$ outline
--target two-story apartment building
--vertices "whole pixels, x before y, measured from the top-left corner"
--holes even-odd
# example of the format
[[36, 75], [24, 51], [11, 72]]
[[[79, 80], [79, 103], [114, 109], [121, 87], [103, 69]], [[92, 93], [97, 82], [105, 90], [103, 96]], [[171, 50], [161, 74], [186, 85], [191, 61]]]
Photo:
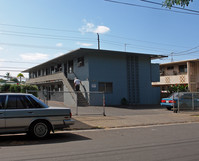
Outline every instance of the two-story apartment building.
[[160, 64], [160, 82], [154, 82], [152, 83], [154, 87], [158, 87], [157, 86], [161, 87], [162, 92], [163, 91], [166, 91], [170, 85], [175, 85], [179, 84], [184, 85], [188, 85], [188, 90], [191, 92], [198, 92], [199, 90], [199, 59], [192, 59], [194, 60], [189, 60], [173, 62], [162, 64]]
[[[36, 84], [41, 90], [46, 89], [50, 91], [70, 91], [74, 92], [73, 86], [71, 82], [77, 77], [81, 80], [83, 86], [79, 89], [83, 92], [92, 92], [105, 91], [106, 105], [120, 105], [121, 99], [124, 98], [131, 104], [155, 104], [159, 103], [160, 97], [160, 87], [152, 87], [152, 82], [158, 82], [160, 78], [159, 68], [159, 64], [152, 64], [150, 59], [157, 59], [165, 56], [157, 55], [125, 52], [104, 50], [88, 49], [84, 48], [80, 48], [48, 61], [44, 63], [31, 68], [24, 71], [25, 72], [29, 72], [29, 80], [26, 82], [29, 84]], [[69, 94], [66, 96], [64, 96], [65, 104], [71, 104], [72, 100], [68, 98], [73, 96]], [[96, 102], [92, 102], [92, 106], [96, 104]]]

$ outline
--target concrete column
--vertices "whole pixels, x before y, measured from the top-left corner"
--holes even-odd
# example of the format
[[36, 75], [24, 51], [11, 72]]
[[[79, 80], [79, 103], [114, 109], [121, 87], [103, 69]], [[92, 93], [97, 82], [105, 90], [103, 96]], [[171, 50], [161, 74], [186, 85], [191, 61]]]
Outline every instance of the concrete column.
[[191, 91], [191, 86], [190, 73], [190, 62], [187, 62], [187, 71], [188, 85], [188, 90]]

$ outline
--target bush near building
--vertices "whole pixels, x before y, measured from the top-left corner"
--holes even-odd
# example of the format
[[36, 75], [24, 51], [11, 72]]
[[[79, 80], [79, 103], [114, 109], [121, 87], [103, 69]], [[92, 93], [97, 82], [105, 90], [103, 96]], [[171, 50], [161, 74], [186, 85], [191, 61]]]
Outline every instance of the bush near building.
[[32, 94], [36, 96], [39, 94], [37, 94], [38, 90], [38, 87], [35, 85], [21, 85], [13, 84], [15, 85], [7, 84], [3, 84], [5, 85], [1, 85], [0, 88], [1, 93], [7, 92], [18, 93], [25, 93], [27, 92]]
[[188, 90], [188, 85], [179, 85], [175, 84], [177, 85], [171, 85], [169, 88], [169, 93], [178, 92], [187, 92]]

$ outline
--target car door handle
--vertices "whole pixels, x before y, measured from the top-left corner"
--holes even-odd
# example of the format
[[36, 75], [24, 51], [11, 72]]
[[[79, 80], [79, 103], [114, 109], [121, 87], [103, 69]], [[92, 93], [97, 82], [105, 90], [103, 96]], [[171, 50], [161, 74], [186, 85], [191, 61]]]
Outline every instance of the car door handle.
[[31, 111], [27, 112], [32, 114], [34, 112]]

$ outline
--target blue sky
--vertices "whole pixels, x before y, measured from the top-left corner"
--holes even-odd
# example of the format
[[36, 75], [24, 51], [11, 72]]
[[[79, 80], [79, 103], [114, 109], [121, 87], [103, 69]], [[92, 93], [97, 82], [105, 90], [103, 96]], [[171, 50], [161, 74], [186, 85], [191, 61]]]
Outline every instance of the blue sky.
[[[97, 49], [97, 32], [100, 36], [100, 49], [125, 51], [152, 54], [169, 55], [167, 59], [152, 61], [155, 63], [165, 63], [171, 61], [171, 55], [172, 51], [174, 61], [190, 59], [197, 59], [199, 51], [199, 43], [198, 39], [199, 35], [199, 15], [186, 14], [167, 11], [156, 10], [132, 6], [113, 3], [102, 0], [14, 0], [0, 0], [0, 75], [5, 75], [5, 73], [10, 72], [12, 76], [16, 76], [21, 71], [58, 56], [81, 47]], [[150, 4], [139, 0], [118, 0], [116, 1], [165, 9], [160, 6]], [[199, 11], [199, 2], [195, 0], [187, 9], [191, 9]], [[164, 0], [150, 0], [154, 2], [161, 2]], [[170, 9], [176, 11], [181, 11], [174, 9]]]

